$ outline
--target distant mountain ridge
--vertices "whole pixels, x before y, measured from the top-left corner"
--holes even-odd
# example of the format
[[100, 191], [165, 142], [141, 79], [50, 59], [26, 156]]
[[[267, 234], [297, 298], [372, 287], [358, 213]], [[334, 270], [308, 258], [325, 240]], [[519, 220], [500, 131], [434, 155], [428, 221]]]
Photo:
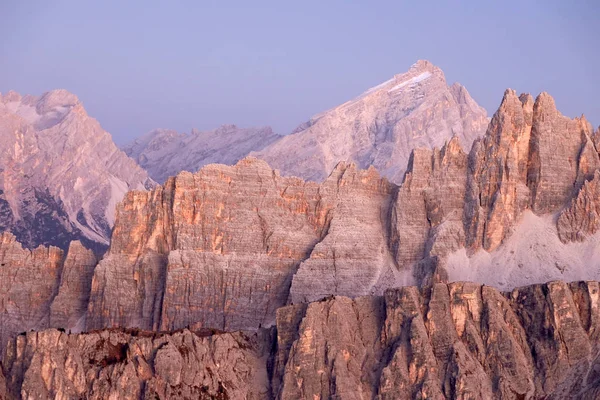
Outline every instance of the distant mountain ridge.
[[136, 139], [131, 143], [123, 147], [123, 151], [145, 169], [155, 181], [162, 183], [170, 176], [174, 176], [183, 171], [195, 172], [205, 165], [215, 163], [233, 165], [253, 151], [260, 150], [266, 146], [278, 140], [282, 137], [274, 133], [270, 127], [248, 128], [239, 128], [235, 125], [224, 125], [216, 129], [208, 131], [201, 131], [194, 129], [190, 134], [182, 133], [167, 129], [156, 129]]
[[259, 151], [252, 153], [255, 157], [263, 159], [284, 175], [291, 175], [322, 182], [339, 161], [353, 162], [363, 169], [373, 166], [383, 175], [395, 183], [401, 183], [412, 148], [429, 148], [440, 147], [453, 136], [457, 137], [464, 148], [469, 149], [474, 140], [484, 134], [489, 120], [486, 111], [473, 100], [466, 89], [458, 83], [448, 86], [442, 70], [426, 60], [419, 60], [405, 73], [397, 75], [387, 81], [369, 89], [356, 98], [315, 116], [301, 125], [291, 134]]
[[128, 190], [152, 188], [155, 184], [141, 168], [114, 144], [111, 137], [94, 118], [89, 117], [77, 96], [65, 90], [54, 90], [41, 96], [21, 95], [12, 91], [0, 96], [0, 190], [0, 231], [12, 231], [19, 241], [30, 248], [40, 245], [54, 245], [66, 249], [72, 240], [83, 240], [87, 246], [101, 250], [108, 245], [114, 218], [114, 208]]
[[369, 89], [354, 99], [314, 116], [297, 127], [291, 134], [284, 136], [276, 135], [269, 127], [240, 129], [234, 125], [226, 125], [211, 131], [192, 131], [189, 135], [166, 129], [156, 129], [121, 148], [160, 183], [182, 171], [195, 172], [203, 166], [212, 163], [231, 165], [248, 155], [263, 159], [286, 176], [295, 176], [314, 181], [323, 181], [339, 161], [353, 162], [363, 169], [373, 166], [385, 177], [397, 184], [401, 183], [412, 149], [441, 147], [455, 135], [463, 147], [468, 150], [475, 139], [482, 136], [489, 121], [486, 111], [473, 100], [466, 89], [458, 83], [448, 86], [442, 70], [427, 61], [420, 60], [405, 73], [397, 75], [385, 82]]

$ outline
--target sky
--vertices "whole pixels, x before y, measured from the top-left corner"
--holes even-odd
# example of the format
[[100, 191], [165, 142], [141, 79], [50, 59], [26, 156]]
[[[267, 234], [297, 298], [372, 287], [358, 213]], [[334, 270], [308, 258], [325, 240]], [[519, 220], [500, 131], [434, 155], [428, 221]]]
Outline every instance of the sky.
[[597, 127], [600, 121], [600, 2], [596, 0], [460, 1], [340, 1], [336, 0], [272, 1], [207, 1], [195, 0], [151, 1], [0, 0], [0, 92], [11, 90], [35, 95], [60, 87], [77, 94], [90, 115], [96, 118], [120, 145], [155, 128], [169, 128], [188, 133], [193, 128], [205, 130], [232, 123], [242, 127], [271, 125], [277, 133], [286, 134], [315, 114], [342, 103], [373, 86], [407, 70], [417, 59], [427, 59], [444, 70], [448, 83], [461, 82], [490, 115], [496, 110], [506, 87], [536, 95], [545, 90], [553, 96], [560, 111], [571, 118], [583, 114]]

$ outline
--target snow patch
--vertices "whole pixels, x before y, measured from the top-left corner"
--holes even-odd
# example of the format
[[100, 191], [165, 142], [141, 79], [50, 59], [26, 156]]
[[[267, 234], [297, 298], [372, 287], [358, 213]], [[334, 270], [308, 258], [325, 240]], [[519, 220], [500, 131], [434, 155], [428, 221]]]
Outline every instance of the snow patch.
[[109, 181], [111, 188], [111, 193], [106, 210], [106, 219], [108, 223], [112, 226], [114, 224], [116, 208], [117, 203], [121, 201], [129, 189], [129, 185], [122, 180], [114, 176], [109, 176]]
[[527, 210], [515, 231], [499, 248], [492, 252], [481, 250], [470, 256], [462, 249], [449, 255], [446, 266], [450, 281], [473, 281], [496, 287], [502, 290], [510, 290], [516, 287], [555, 280], [570, 281], [600, 279], [600, 232], [581, 243], [573, 243], [565, 244], [560, 241], [556, 230], [555, 217], [551, 215], [538, 216]]
[[364, 95], [374, 92], [384, 87], [394, 81], [395, 78], [392, 78], [388, 80], [365, 91], [363, 94]]
[[6, 109], [10, 112], [19, 116], [23, 119], [30, 124], [34, 125], [42, 118], [37, 112], [35, 106], [26, 105], [20, 102], [10, 102], [5, 104]]
[[396, 91], [410, 84], [415, 84], [425, 80], [431, 77], [431, 73], [427, 71], [420, 74], [391, 88], [388, 92], [389, 93]]

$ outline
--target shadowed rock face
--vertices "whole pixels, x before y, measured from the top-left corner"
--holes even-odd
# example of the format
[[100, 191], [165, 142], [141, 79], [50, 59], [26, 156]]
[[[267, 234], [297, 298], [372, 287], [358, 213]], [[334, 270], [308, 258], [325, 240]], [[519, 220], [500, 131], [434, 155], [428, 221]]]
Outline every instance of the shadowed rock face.
[[124, 152], [146, 170], [153, 180], [163, 184], [170, 176], [174, 176], [183, 171], [196, 172], [205, 165], [213, 163], [232, 165], [248, 155], [252, 151], [259, 151], [282, 137], [274, 133], [270, 127], [254, 128], [239, 128], [234, 125], [224, 125], [212, 131], [199, 131], [194, 129], [190, 134], [178, 133], [172, 130], [158, 129], [138, 138], [134, 142], [122, 148]]
[[578, 193], [569, 206], [561, 212], [557, 222], [559, 237], [564, 242], [578, 241], [583, 242], [587, 238], [595, 234], [600, 229], [600, 171], [596, 170], [593, 179], [585, 182]]
[[2, 363], [6, 382], [0, 374], [0, 392], [16, 398], [141, 398], [294, 399], [337, 398], [341, 399], [486, 398], [514, 399], [531, 398], [596, 398], [600, 393], [597, 371], [600, 367], [598, 281], [568, 283], [558, 282], [529, 286], [502, 293], [493, 288], [473, 283], [438, 284], [418, 290], [415, 286], [387, 290], [383, 296], [370, 296], [353, 299], [337, 296], [308, 304], [288, 306], [278, 309], [276, 328], [252, 334], [236, 333], [218, 333], [210, 335], [185, 330], [168, 334], [134, 331], [106, 330], [83, 334], [68, 334], [55, 330], [28, 333], [12, 339]]
[[465, 88], [457, 83], [449, 87], [442, 71], [427, 61], [418, 61], [406, 73], [397, 75], [385, 82], [368, 90], [358, 97], [326, 112], [317, 115], [294, 132], [253, 155], [266, 161], [284, 175], [293, 175], [316, 181], [323, 181], [339, 161], [353, 162], [363, 169], [373, 166], [385, 177], [397, 184], [401, 183], [411, 152], [414, 148], [439, 148], [455, 135], [463, 147], [469, 149], [473, 141], [484, 133], [489, 120], [486, 111], [475, 103]]
[[114, 208], [128, 190], [149, 188], [154, 184], [144, 171], [115, 146], [109, 134], [102, 129], [96, 120], [89, 117], [76, 96], [64, 90], [54, 90], [39, 97], [25, 96], [12, 92], [0, 96], [0, 203], [0, 231], [12, 231], [21, 243], [32, 249], [41, 244], [58, 246], [66, 250], [71, 240], [82, 240], [87, 246], [100, 250], [106, 250], [114, 220]]

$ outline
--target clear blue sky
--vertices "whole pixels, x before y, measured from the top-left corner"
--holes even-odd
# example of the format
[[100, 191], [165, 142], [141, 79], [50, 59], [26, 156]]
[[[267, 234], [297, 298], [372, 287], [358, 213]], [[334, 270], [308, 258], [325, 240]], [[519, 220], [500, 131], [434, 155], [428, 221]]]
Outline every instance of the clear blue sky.
[[65, 88], [77, 94], [88, 110], [121, 144], [158, 126], [187, 132], [193, 127], [207, 130], [228, 122], [242, 126], [271, 125], [279, 133], [287, 133], [312, 115], [343, 102], [406, 69], [417, 59], [428, 59], [443, 69], [449, 82], [460, 81], [490, 114], [494, 113], [506, 87], [535, 95], [545, 90], [555, 97], [559, 110], [572, 117], [584, 113], [596, 127], [600, 121], [600, 0], [458, 1], [224, 1], [111, 1], [52, 1], [0, 0], [0, 92], [15, 90], [21, 93], [39, 94], [53, 88]]

